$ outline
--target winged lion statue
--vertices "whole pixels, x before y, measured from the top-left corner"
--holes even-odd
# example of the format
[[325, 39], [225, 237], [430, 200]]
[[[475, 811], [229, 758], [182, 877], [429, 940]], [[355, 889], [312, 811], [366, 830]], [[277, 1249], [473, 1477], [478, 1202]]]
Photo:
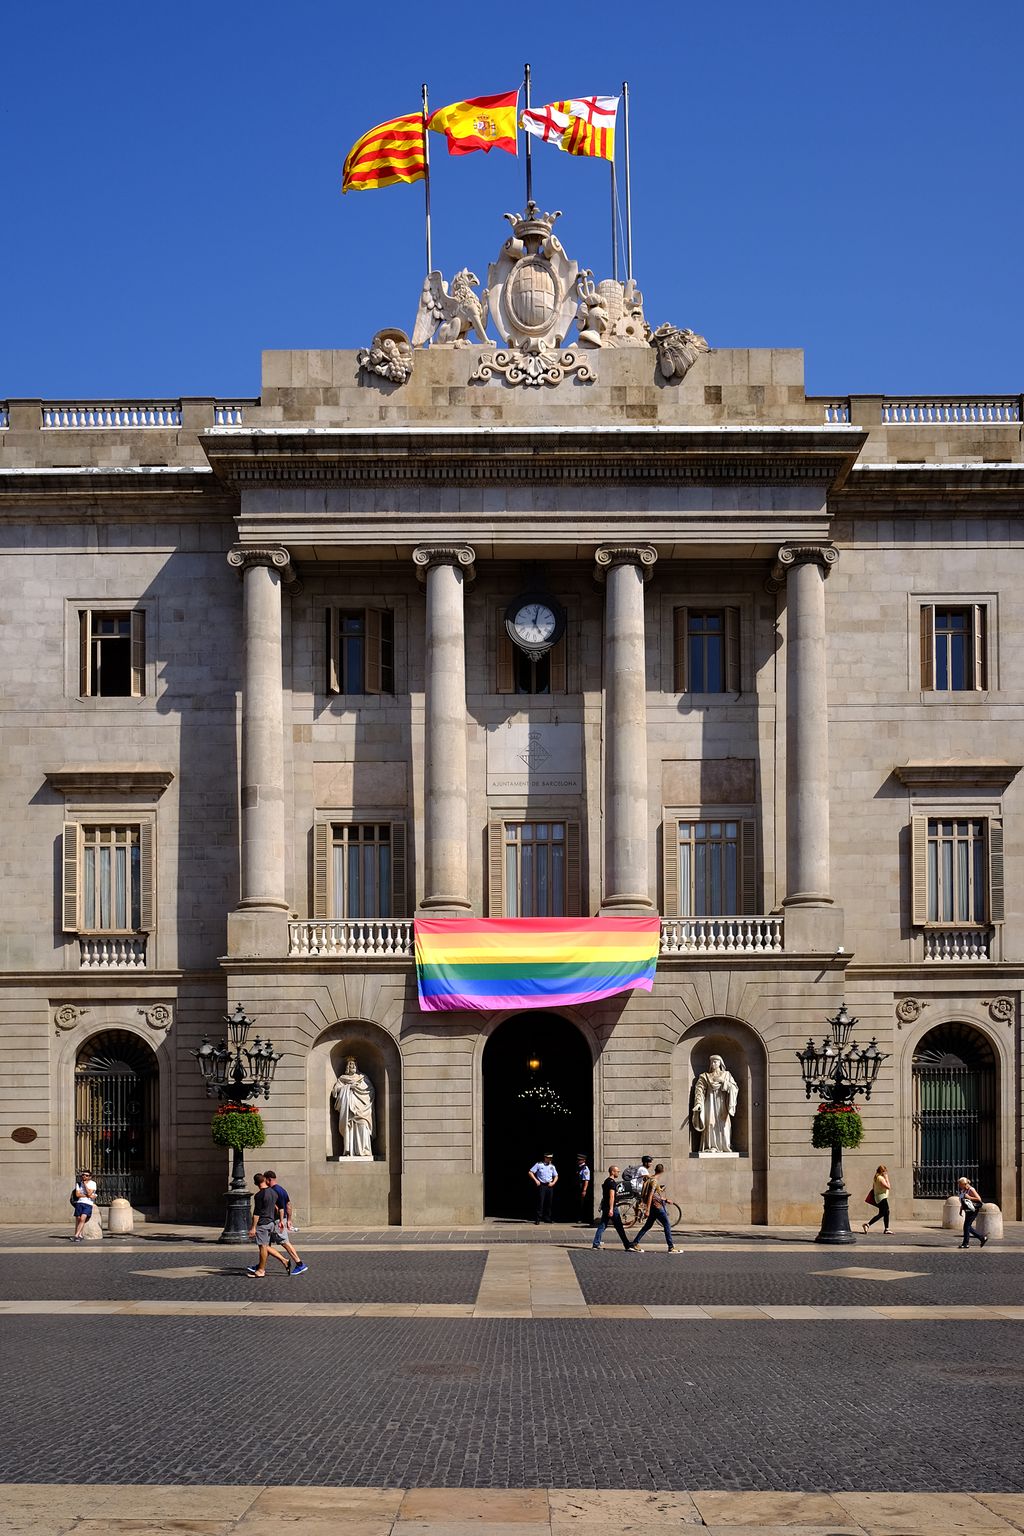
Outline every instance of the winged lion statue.
[[465, 344], [473, 331], [484, 344], [495, 345], [486, 334], [488, 292], [485, 288], [479, 296], [472, 291], [481, 280], [468, 269], [463, 269], [452, 278], [450, 292], [440, 271], [431, 271], [424, 282], [412, 337], [413, 347], [422, 346], [434, 337], [438, 343]]

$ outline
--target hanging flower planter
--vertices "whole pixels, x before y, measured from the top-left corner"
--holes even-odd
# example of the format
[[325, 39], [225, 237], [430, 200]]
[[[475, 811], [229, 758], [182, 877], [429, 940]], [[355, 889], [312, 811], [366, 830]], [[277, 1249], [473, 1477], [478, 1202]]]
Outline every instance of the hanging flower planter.
[[812, 1145], [816, 1148], [836, 1148], [855, 1149], [860, 1145], [864, 1134], [863, 1122], [854, 1105], [835, 1106], [821, 1103], [812, 1123]]
[[211, 1128], [212, 1139], [216, 1145], [237, 1150], [260, 1147], [265, 1144], [266, 1134], [261, 1115], [256, 1107], [226, 1104], [218, 1108], [212, 1117]]

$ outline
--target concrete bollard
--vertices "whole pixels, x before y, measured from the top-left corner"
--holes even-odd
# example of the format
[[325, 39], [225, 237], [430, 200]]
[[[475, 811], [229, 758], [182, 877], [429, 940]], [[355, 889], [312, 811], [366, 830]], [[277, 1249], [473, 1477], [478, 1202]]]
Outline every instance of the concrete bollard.
[[1001, 1209], [995, 1203], [984, 1203], [981, 1208], [980, 1212], [975, 1222], [974, 1230], [987, 1239], [1002, 1239], [1004, 1235]]
[[960, 1213], [959, 1197], [953, 1194], [945, 1199], [943, 1206], [942, 1230], [959, 1230], [962, 1224], [962, 1217]]
[[109, 1235], [121, 1235], [133, 1233], [133, 1212], [129, 1200], [119, 1197], [112, 1200], [109, 1210], [107, 1228]]
[[99, 1208], [94, 1206], [93, 1212], [83, 1229], [82, 1236], [87, 1241], [101, 1240], [104, 1236]]

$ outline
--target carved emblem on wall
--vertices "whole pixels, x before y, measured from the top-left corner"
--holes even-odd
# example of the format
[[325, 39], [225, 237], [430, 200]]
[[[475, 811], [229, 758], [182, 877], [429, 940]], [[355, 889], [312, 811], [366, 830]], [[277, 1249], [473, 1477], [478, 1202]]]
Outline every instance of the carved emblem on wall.
[[88, 1010], [79, 1008], [69, 1004], [64, 1004], [54, 1009], [54, 1023], [58, 1031], [71, 1029], [76, 1025], [79, 1019], [87, 1014]]
[[155, 1004], [148, 1007], [140, 1007], [136, 1010], [140, 1016], [144, 1018], [149, 1027], [158, 1031], [164, 1031], [169, 1030], [173, 1022], [173, 1013], [171, 1007], [165, 1004]]
[[412, 347], [423, 346], [434, 337], [434, 344], [465, 345], [471, 332], [475, 332], [482, 343], [495, 345], [486, 334], [488, 290], [484, 290], [479, 296], [473, 292], [481, 280], [465, 267], [453, 277], [450, 292], [439, 270], [428, 273], [421, 295], [412, 338]]
[[513, 231], [503, 246], [497, 262], [490, 264], [488, 293], [491, 314], [505, 344], [519, 351], [533, 353], [560, 347], [571, 327], [577, 308], [575, 286], [578, 273], [577, 263], [569, 259], [552, 229], [561, 212], [543, 213], [531, 201], [522, 215], [504, 214]]
[[632, 277], [624, 283], [613, 280], [603, 280], [595, 285], [591, 271], [585, 269], [576, 280], [579, 302], [576, 318], [581, 344], [596, 347], [648, 346], [652, 333], [643, 315], [643, 299]]
[[925, 1005], [913, 997], [905, 997], [898, 1001], [895, 1008], [896, 1017], [900, 1027], [914, 1023], [919, 1017]]
[[707, 339], [686, 328], [679, 328], [667, 323], [658, 327], [651, 337], [651, 344], [656, 348], [658, 368], [665, 381], [680, 381], [694, 364], [701, 353], [709, 350]]
[[495, 371], [500, 373], [510, 385], [557, 385], [570, 375], [583, 382], [594, 382], [597, 374], [570, 349], [564, 352], [550, 351], [525, 352], [499, 350], [494, 353], [480, 357], [476, 370], [470, 375], [470, 381], [487, 381]]
[[990, 1017], [996, 1022], [1011, 1023], [1015, 1016], [1015, 1006], [1014, 1001], [1011, 997], [1003, 995], [995, 997], [989, 1001], [988, 1006]]
[[404, 384], [413, 372], [414, 352], [408, 336], [399, 328], [382, 329], [376, 333], [369, 348], [360, 349], [357, 354], [357, 363], [360, 369], [397, 384]]

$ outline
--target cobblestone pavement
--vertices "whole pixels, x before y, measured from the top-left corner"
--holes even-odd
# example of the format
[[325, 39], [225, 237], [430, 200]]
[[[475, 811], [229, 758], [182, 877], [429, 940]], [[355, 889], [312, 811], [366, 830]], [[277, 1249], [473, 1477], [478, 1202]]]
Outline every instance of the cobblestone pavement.
[[[1021, 1383], [1018, 1324], [993, 1322], [974, 1328], [908, 1322], [880, 1337], [860, 1323], [834, 1322], [826, 1333], [791, 1323], [770, 1325], [552, 1321], [288, 1320], [248, 1318], [150, 1320], [124, 1316], [87, 1329], [59, 1329], [50, 1318], [7, 1320], [6, 1400], [18, 1408], [6, 1426], [5, 1477], [27, 1482], [254, 1483], [279, 1480], [328, 1485], [717, 1489], [834, 1491], [844, 1489], [1024, 1491], [1019, 1444]], [[970, 1454], [960, 1455], [967, 1425]]]

